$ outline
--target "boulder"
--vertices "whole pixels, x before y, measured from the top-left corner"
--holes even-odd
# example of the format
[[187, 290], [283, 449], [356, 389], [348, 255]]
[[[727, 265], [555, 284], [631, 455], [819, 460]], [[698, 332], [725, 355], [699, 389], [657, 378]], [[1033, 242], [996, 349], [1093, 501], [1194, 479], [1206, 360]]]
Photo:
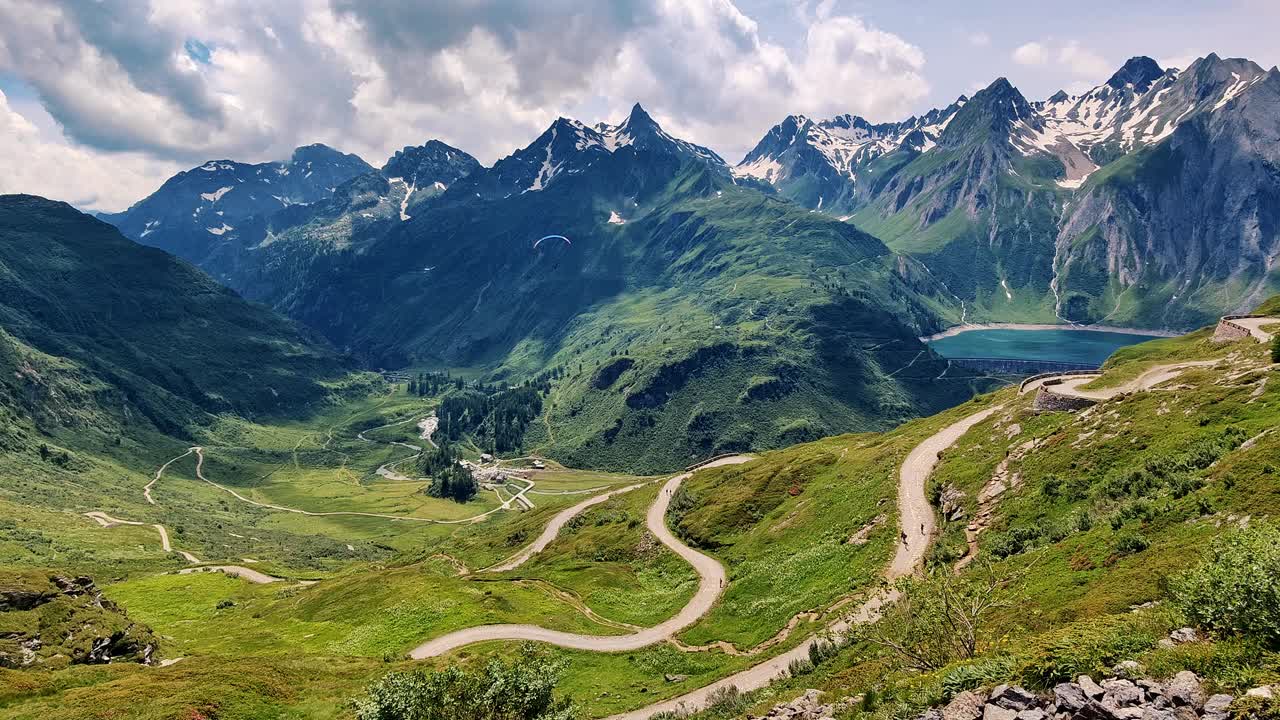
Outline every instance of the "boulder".
[[1143, 703], [1145, 699], [1145, 693], [1142, 688], [1125, 679], [1110, 679], [1103, 682], [1104, 695], [1102, 700], [1103, 704], [1112, 707], [1127, 707]]
[[1077, 679], [1077, 683], [1085, 694], [1091, 699], [1098, 700], [1102, 698], [1105, 693], [1104, 689], [1099, 685], [1093, 681], [1091, 677], [1087, 675], [1080, 675]]
[[1126, 660], [1117, 664], [1112, 670], [1115, 676], [1122, 678], [1135, 679], [1141, 678], [1145, 671], [1141, 664], [1132, 660]]
[[1143, 708], [1143, 712], [1141, 720], [1178, 720], [1173, 711], [1167, 708], [1163, 709], [1150, 706]]
[[1173, 631], [1169, 635], [1169, 639], [1176, 644], [1182, 644], [1200, 641], [1200, 637], [1195, 628], [1185, 627]]
[[671, 683], [675, 683], [682, 682], [688, 679], [688, 675], [682, 674], [665, 674], [664, 677], [665, 681]]
[[1014, 710], [1001, 707], [992, 703], [989, 703], [984, 706], [983, 711], [982, 720], [1016, 720], [1018, 712]]
[[1053, 690], [1056, 707], [1059, 712], [1073, 713], [1082, 709], [1088, 703], [1089, 698], [1077, 683], [1059, 683]]
[[1003, 708], [1018, 711], [1030, 709], [1038, 704], [1038, 699], [1035, 695], [1021, 687], [1003, 684], [993, 688], [987, 701]]
[[1045, 711], [1039, 708], [1032, 708], [1020, 711], [1016, 714], [1016, 720], [1046, 720], [1047, 714]]
[[1203, 715], [1204, 720], [1226, 720], [1229, 714], [1228, 709], [1233, 701], [1233, 697], [1229, 694], [1213, 694], [1204, 702]]
[[984, 701], [977, 693], [970, 691], [963, 691], [955, 696], [942, 710], [942, 720], [976, 720], [982, 716]]
[[1180, 671], [1165, 685], [1164, 696], [1176, 707], [1188, 707], [1197, 708], [1201, 707], [1204, 701], [1204, 695], [1199, 678], [1192, 671]]
[[1275, 692], [1273, 686], [1261, 686], [1250, 689], [1246, 693], [1246, 697], [1255, 697], [1269, 700], [1275, 698]]

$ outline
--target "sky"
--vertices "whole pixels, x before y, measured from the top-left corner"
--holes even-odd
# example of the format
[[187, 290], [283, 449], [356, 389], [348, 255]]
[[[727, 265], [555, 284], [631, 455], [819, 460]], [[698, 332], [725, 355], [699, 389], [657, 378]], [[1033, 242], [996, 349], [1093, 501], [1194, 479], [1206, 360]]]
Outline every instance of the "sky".
[[213, 158], [256, 162], [287, 158], [295, 146], [318, 142], [360, 155], [376, 167], [400, 147], [438, 139], [469, 152], [487, 165], [529, 143], [558, 116], [617, 122], [638, 101], [671, 133], [710, 147], [734, 163], [788, 113], [824, 117], [848, 112], [876, 122], [902, 119], [949, 103], [1004, 75], [1032, 101], [1062, 89], [1075, 94], [1101, 83], [1131, 55], [1149, 55], [1165, 67], [1182, 67], [1209, 52], [1252, 59], [1267, 69], [1280, 62], [1272, 30], [1280, 24], [1280, 3], [1275, 0], [1157, 0], [1045, 2], [892, 0], [380, 0], [0, 0], [0, 193], [27, 192], [68, 201], [81, 209], [119, 211], [153, 191], [169, 176]]

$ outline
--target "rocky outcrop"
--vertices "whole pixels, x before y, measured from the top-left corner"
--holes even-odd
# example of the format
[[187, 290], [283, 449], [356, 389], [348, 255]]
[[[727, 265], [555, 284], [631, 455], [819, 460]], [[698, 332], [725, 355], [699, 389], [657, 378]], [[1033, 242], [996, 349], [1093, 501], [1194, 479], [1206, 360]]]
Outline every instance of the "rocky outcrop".
[[861, 696], [845, 697], [833, 702], [823, 702], [822, 697], [826, 694], [816, 689], [808, 689], [799, 697], [789, 702], [776, 705], [763, 716], [748, 716], [749, 720], [829, 720], [850, 710], [861, 700]]
[[[1112, 676], [1098, 682], [1088, 675], [1080, 675], [1075, 682], [1066, 682], [1056, 685], [1049, 694], [1036, 694], [1018, 686], [1000, 685], [988, 691], [967, 691], [959, 693], [944, 707], [928, 710], [917, 720], [1228, 720], [1228, 709], [1235, 700], [1232, 695], [1207, 693], [1198, 677], [1190, 671], [1183, 671], [1162, 682], [1144, 677], [1139, 663], [1127, 661], [1115, 666]], [[1260, 692], [1271, 688], [1259, 688], [1249, 692], [1260, 697]]]
[[0, 576], [0, 668], [59, 667], [69, 664], [101, 664], [113, 662], [151, 663], [159, 642], [149, 627], [129, 621], [124, 611], [104, 596], [91, 577], [44, 576], [38, 573], [12, 572]]

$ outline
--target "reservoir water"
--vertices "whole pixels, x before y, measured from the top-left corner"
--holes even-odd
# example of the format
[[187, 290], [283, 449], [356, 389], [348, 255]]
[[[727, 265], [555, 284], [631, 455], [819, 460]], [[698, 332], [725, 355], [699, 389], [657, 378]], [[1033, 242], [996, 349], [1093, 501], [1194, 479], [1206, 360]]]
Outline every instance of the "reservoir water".
[[1156, 339], [1152, 336], [1127, 333], [1087, 330], [980, 328], [929, 341], [930, 346], [940, 355], [947, 358], [994, 358], [1018, 360], [1050, 361], [1099, 365], [1116, 350], [1122, 347]]

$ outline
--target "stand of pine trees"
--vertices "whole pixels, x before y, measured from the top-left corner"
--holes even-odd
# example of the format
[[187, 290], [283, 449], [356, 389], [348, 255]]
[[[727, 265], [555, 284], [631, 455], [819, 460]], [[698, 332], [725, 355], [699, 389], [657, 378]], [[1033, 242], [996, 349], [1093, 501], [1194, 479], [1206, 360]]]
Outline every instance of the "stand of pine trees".
[[423, 454], [418, 462], [418, 469], [420, 474], [431, 478], [431, 483], [424, 491], [432, 497], [451, 499], [459, 503], [464, 503], [474, 498], [478, 491], [478, 485], [470, 470], [459, 463], [460, 454], [452, 444], [445, 442], [436, 450]]

